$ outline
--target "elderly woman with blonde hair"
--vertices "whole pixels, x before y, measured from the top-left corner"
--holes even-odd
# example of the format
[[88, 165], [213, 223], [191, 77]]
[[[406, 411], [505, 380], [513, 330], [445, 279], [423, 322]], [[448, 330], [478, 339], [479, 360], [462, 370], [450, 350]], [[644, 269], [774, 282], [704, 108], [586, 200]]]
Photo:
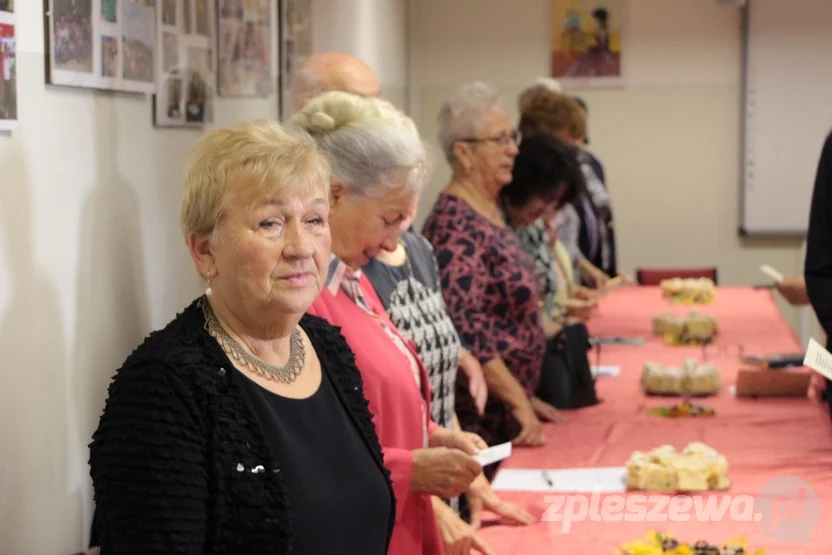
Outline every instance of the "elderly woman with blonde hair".
[[319, 295], [326, 279], [331, 250], [329, 166], [308, 135], [285, 132], [278, 124], [266, 122], [215, 130], [200, 141], [189, 158], [181, 216], [182, 230], [197, 270], [207, 283], [207, 290], [163, 329], [150, 335], [129, 357], [115, 375], [103, 415], [91, 445], [90, 464], [97, 509], [96, 525], [102, 553], [283, 554], [358, 553], [384, 555], [390, 545], [395, 513], [393, 490], [353, 356], [343, 336], [330, 323], [305, 313]]
[[473, 548], [485, 553], [491, 552], [452, 511], [434, 512], [443, 508], [439, 498], [451, 498], [470, 490], [481, 474], [481, 467], [471, 456], [486, 445], [479, 436], [436, 425], [431, 416], [431, 390], [429, 376], [415, 346], [394, 325], [371, 282], [360, 269], [383, 251], [394, 252], [405, 223], [413, 217], [419, 194], [428, 180], [427, 153], [417, 128], [409, 118], [386, 101], [342, 92], [328, 92], [308, 102], [292, 121], [314, 137], [321, 151], [328, 155], [333, 169], [331, 192], [332, 257], [322, 293], [309, 310], [340, 328], [355, 355], [388, 468], [391, 472], [397, 503], [396, 523], [389, 555], [466, 554]]

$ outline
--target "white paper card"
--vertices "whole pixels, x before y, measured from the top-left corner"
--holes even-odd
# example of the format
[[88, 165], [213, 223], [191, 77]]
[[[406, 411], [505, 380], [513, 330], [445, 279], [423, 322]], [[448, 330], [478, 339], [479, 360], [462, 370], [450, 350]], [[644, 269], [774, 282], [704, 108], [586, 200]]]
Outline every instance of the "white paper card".
[[814, 339], [810, 337], [804, 360], [804, 365], [814, 370], [832, 381], [832, 354], [822, 346]]
[[760, 269], [762, 272], [770, 277], [776, 282], [780, 282], [784, 279], [783, 275], [771, 266], [767, 264], [765, 264], [760, 267]]
[[594, 378], [603, 377], [618, 377], [621, 372], [621, 366], [605, 365], [599, 366], [591, 366], [591, 373]]
[[551, 469], [504, 469], [499, 471], [492, 484], [492, 488], [496, 491], [537, 491], [582, 493], [583, 492], [626, 492], [626, 467], [600, 467], [598, 468]]
[[496, 445], [483, 450], [473, 457], [482, 466], [486, 466], [504, 459], [510, 456], [512, 451], [512, 444], [509, 442]]

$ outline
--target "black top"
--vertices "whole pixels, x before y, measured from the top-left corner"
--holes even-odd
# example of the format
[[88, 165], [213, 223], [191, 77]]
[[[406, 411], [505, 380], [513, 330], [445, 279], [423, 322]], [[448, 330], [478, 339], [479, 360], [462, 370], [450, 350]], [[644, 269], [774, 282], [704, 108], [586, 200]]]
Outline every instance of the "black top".
[[[811, 305], [820, 323], [827, 335], [827, 348], [832, 347], [832, 133], [826, 139], [818, 165], [811, 204], [804, 269], [806, 287]], [[827, 379], [826, 397], [832, 416], [832, 383]]]
[[832, 342], [832, 133], [826, 139], [817, 170], [811, 205], [804, 269], [807, 292], [814, 310], [824, 330]]
[[408, 231], [401, 235], [401, 240], [406, 250], [406, 263], [400, 266], [392, 266], [373, 259], [361, 269], [373, 286], [392, 322], [405, 337], [413, 341], [428, 373], [431, 385], [431, 409], [433, 421], [442, 427], [453, 428], [455, 398], [454, 394], [461, 347], [460, 339], [448, 312], [440, 289], [438, 269], [432, 246], [425, 238]]
[[234, 377], [250, 402], [286, 479], [295, 525], [293, 555], [329, 555], [384, 554], [386, 550], [387, 517], [390, 513], [391, 501], [384, 476], [376, 465], [335, 392], [327, 372], [323, 372], [321, 385], [313, 395], [305, 399], [286, 398], [267, 391], [235, 369]]
[[[289, 485], [281, 461], [291, 453], [273, 453], [264, 431], [234, 378], [229, 359], [204, 328], [205, 318], [197, 300], [162, 330], [152, 333], [115, 374], [103, 414], [90, 446], [90, 468], [96, 505], [95, 534], [101, 541], [102, 555], [133, 554], [290, 554], [298, 540], [298, 518], [290, 495], [296, 484]], [[383, 466], [383, 457], [354, 356], [340, 332], [321, 318], [305, 315], [300, 324], [311, 341], [343, 407], [377, 470], [384, 472], [390, 504], [386, 520], [385, 552], [391, 538], [395, 514], [395, 501], [389, 472]], [[318, 521], [320, 534], [329, 533], [334, 523], [323, 517]], [[358, 533], [372, 534], [378, 524], [363, 524]]]

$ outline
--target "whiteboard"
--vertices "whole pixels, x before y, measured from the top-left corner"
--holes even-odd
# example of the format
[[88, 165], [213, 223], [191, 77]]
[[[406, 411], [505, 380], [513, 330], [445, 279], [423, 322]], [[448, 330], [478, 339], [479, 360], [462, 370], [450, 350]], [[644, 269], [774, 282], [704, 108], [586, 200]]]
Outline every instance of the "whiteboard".
[[749, 0], [745, 15], [745, 91], [743, 169], [740, 232], [747, 235], [805, 235], [808, 228], [808, 215], [815, 175], [823, 144], [832, 127], [832, 0]]

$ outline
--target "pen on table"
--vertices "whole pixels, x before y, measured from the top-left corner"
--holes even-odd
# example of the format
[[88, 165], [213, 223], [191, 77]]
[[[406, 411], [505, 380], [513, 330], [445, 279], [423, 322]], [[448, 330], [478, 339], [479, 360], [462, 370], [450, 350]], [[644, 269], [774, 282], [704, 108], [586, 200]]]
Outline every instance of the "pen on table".
[[542, 477], [549, 487], [554, 488], [554, 484], [547, 470], [543, 470], [542, 469], [541, 474]]

